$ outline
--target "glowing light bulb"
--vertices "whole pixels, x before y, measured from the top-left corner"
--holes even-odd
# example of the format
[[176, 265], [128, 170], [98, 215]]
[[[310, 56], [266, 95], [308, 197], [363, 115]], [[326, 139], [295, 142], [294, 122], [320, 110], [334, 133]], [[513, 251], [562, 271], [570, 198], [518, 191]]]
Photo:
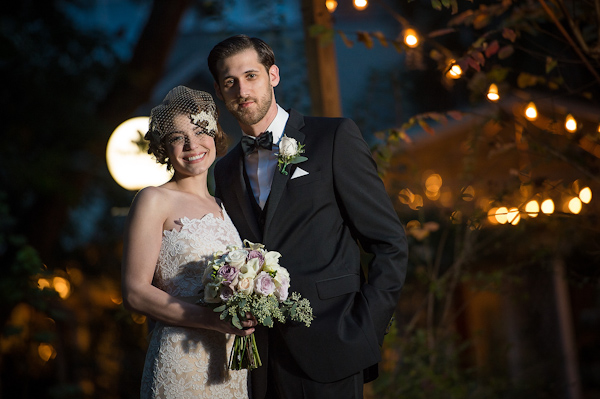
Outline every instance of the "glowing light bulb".
[[487, 97], [490, 101], [494, 102], [498, 101], [500, 97], [499, 95], [498, 88], [496, 84], [492, 83], [489, 87], [487, 95]]
[[367, 8], [368, 4], [368, 1], [366, 0], [354, 0], [353, 2], [354, 8], [360, 11], [361, 11]]
[[500, 207], [496, 210], [495, 217], [498, 223], [502, 224], [506, 224], [508, 221], [508, 216], [507, 218], [508, 213], [508, 209], [505, 207]]
[[417, 47], [419, 42], [417, 34], [415, 30], [409, 28], [405, 30], [404, 35], [404, 41], [407, 46], [411, 48]]
[[70, 294], [70, 285], [69, 281], [64, 278], [60, 277], [54, 277], [53, 282], [53, 286], [54, 290], [58, 293], [61, 298], [62, 299], [66, 299]]
[[568, 114], [565, 120], [565, 129], [568, 131], [572, 133], [576, 131], [577, 129], [577, 123], [573, 116], [570, 114]]
[[568, 201], [568, 210], [574, 214], [578, 214], [581, 212], [582, 208], [582, 202], [578, 197], [574, 197]]
[[41, 278], [39, 279], [38, 280], [38, 287], [41, 291], [42, 290], [45, 288], [50, 288], [51, 286], [51, 284], [49, 280], [45, 278]]
[[528, 216], [534, 218], [538, 216], [540, 210], [540, 206], [536, 200], [532, 200], [527, 203], [525, 207], [525, 211], [527, 212]]
[[534, 103], [532, 102], [530, 102], [527, 107], [525, 111], [525, 115], [527, 119], [531, 120], [535, 120], [536, 119], [538, 115], [537, 113], [537, 109]]
[[46, 362], [56, 357], [56, 352], [53, 346], [49, 344], [45, 343], [40, 343], [38, 347], [38, 354], [43, 361]]
[[333, 13], [336, 9], [338, 5], [337, 1], [333, 0], [327, 0], [325, 3], [326, 7], [330, 13]]
[[541, 209], [544, 214], [551, 214], [553, 213], [555, 209], [554, 203], [551, 199], [547, 199], [543, 201], [541, 205]]
[[453, 64], [446, 74], [447, 77], [454, 79], [458, 79], [460, 78], [462, 74], [462, 70], [460, 66], [456, 64]]
[[587, 204], [591, 201], [592, 197], [592, 192], [590, 188], [588, 187], [584, 187], [579, 193], [579, 198], [583, 203]]
[[512, 225], [516, 225], [519, 223], [520, 219], [520, 214], [518, 208], [514, 207], [508, 210], [507, 217], [507, 221]]
[[498, 208], [494, 208], [496, 207], [489, 209], [487, 216], [489, 222], [494, 225], [499, 223], [496, 217], [496, 215]]
[[433, 192], [439, 191], [442, 185], [442, 179], [440, 175], [438, 174], [432, 174], [426, 179], [425, 184], [427, 190]]

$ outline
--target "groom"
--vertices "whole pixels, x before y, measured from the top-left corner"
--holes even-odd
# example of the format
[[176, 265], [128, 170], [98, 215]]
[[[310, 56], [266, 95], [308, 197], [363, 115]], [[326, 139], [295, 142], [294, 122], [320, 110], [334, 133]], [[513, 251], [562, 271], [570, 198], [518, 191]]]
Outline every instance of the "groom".
[[[281, 265], [288, 269], [291, 279], [290, 291], [298, 292], [310, 301], [315, 317], [310, 327], [292, 323], [277, 325], [271, 329], [259, 327], [255, 333], [263, 365], [251, 373], [253, 398], [363, 398], [363, 382], [375, 378], [385, 331], [394, 312], [405, 277], [407, 264], [407, 243], [403, 228], [392, 206], [368, 148], [357, 126], [350, 119], [307, 117], [293, 110], [286, 111], [275, 102], [274, 89], [281, 80], [272, 49], [260, 39], [239, 35], [223, 40], [213, 48], [208, 58], [209, 68], [215, 80], [216, 93], [237, 120], [243, 132], [243, 139], [215, 166], [216, 196], [222, 200], [229, 215], [243, 239], [265, 244], [266, 248], [282, 253]], [[277, 153], [306, 157], [302, 162], [288, 165], [278, 164]], [[361, 268], [361, 247], [372, 257], [365, 273]]]

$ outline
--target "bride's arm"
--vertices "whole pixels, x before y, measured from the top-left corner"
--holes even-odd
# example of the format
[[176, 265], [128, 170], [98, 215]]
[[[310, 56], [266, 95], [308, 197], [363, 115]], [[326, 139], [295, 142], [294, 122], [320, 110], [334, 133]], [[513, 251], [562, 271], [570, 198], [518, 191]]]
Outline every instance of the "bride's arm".
[[[210, 329], [243, 336], [251, 334], [255, 329], [240, 330], [232, 326], [230, 322], [220, 320], [219, 315], [208, 308], [183, 301], [152, 285], [153, 276], [160, 250], [162, 239], [163, 226], [167, 216], [164, 195], [160, 190], [152, 187], [140, 191], [134, 200], [130, 209], [125, 229], [122, 266], [122, 286], [123, 302], [126, 309], [143, 314], [170, 325]], [[247, 321], [241, 324], [245, 327], [250, 327], [255, 321]]]

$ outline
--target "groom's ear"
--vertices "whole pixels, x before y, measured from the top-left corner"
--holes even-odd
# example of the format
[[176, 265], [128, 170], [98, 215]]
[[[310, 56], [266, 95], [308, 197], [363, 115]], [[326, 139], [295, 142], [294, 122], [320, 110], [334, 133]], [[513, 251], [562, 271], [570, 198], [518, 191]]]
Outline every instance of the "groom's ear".
[[274, 64], [275, 65], [272, 65], [268, 71], [271, 84], [272, 87], [276, 87], [279, 84], [280, 80], [279, 70], [278, 66]]
[[223, 100], [223, 97], [219, 86], [216, 81], [212, 84], [214, 85], [215, 92], [217, 96], [220, 100]]

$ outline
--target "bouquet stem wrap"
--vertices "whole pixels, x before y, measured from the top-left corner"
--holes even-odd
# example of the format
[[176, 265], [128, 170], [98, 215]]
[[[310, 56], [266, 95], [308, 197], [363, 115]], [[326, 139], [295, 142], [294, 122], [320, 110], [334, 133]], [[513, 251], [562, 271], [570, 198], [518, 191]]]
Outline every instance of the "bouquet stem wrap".
[[262, 364], [256, 344], [254, 333], [246, 337], [237, 336], [235, 337], [234, 344], [230, 355], [229, 364], [229, 368], [233, 370], [240, 370], [244, 369], [253, 370], [263, 365]]

